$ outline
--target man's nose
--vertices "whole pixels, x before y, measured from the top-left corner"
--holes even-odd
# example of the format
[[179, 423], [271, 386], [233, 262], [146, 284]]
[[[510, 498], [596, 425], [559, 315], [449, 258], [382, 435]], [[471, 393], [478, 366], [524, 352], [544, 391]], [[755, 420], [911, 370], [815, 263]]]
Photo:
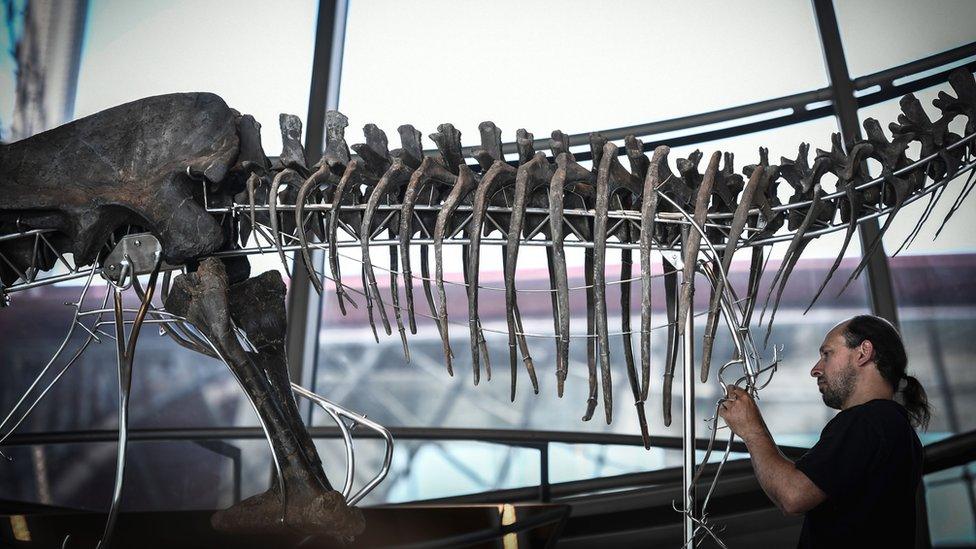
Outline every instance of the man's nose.
[[819, 360], [812, 369], [810, 373], [811, 376], [817, 378], [823, 375], [823, 371], [821, 367], [821, 363]]

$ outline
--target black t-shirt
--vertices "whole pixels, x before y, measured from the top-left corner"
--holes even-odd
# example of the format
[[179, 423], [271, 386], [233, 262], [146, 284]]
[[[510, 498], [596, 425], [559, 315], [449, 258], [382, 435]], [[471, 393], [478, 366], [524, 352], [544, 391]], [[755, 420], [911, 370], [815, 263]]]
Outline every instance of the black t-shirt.
[[826, 500], [806, 514], [798, 544], [799, 548], [884, 547], [914, 547], [916, 520], [916, 494], [922, 471], [922, 447], [903, 406], [891, 400], [877, 399], [842, 411], [826, 425], [817, 444], [796, 462], [796, 467], [829, 496]]

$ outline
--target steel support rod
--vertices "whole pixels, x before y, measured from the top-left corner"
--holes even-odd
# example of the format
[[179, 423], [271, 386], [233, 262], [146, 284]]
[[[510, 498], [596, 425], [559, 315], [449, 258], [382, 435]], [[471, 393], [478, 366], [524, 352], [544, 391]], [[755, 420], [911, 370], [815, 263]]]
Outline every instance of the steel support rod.
[[696, 496], [693, 481], [696, 465], [695, 400], [695, 378], [694, 339], [693, 328], [694, 322], [693, 299], [689, 302], [689, 309], [686, 317], [682, 342], [683, 390], [682, 400], [683, 404], [683, 435], [682, 439], [683, 463], [682, 487], [684, 516], [683, 515], [684, 547], [692, 547], [696, 523], [692, 520], [695, 515]]

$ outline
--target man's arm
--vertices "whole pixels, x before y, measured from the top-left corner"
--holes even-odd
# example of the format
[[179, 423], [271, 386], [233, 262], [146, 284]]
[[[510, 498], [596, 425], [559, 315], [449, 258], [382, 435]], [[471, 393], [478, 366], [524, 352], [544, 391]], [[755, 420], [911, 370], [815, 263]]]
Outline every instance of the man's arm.
[[719, 413], [733, 432], [743, 440], [748, 448], [756, 476], [766, 494], [781, 511], [789, 515], [802, 514], [814, 508], [826, 499], [827, 495], [790, 461], [777, 448], [763, 420], [757, 405], [747, 392], [739, 388], [730, 386], [728, 400], [721, 405]]

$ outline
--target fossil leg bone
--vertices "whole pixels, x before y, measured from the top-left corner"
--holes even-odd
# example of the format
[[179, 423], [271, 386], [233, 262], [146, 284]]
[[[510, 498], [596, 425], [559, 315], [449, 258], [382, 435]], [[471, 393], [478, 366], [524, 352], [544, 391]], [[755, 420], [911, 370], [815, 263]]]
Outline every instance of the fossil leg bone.
[[[196, 272], [177, 277], [166, 301], [166, 309], [184, 317], [210, 339], [255, 401], [258, 412], [266, 424], [281, 467], [280, 483], [284, 491], [275, 482], [269, 490], [215, 514], [211, 521], [219, 529], [243, 532], [257, 532], [273, 530], [282, 526], [307, 534], [325, 533], [340, 539], [352, 537], [362, 531], [364, 525], [361, 512], [347, 506], [340, 493], [332, 489], [324, 473], [310, 437], [302, 422], [288, 380], [284, 343], [286, 323], [284, 308], [285, 287], [277, 271], [271, 271], [229, 287], [222, 263], [211, 257], [201, 262]], [[255, 351], [246, 351], [237, 338], [234, 324], [244, 330]]]

